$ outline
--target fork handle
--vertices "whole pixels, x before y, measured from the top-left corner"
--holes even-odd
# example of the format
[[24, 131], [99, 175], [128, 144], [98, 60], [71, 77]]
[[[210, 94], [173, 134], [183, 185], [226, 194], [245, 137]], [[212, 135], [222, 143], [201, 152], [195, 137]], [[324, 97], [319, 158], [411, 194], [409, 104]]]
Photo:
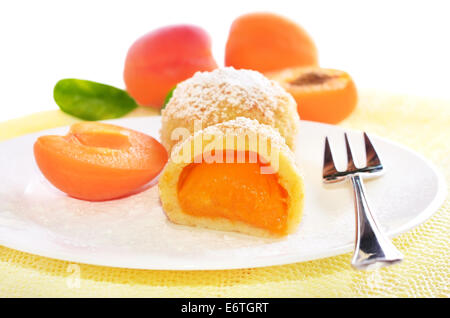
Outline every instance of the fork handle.
[[375, 216], [371, 211], [366, 197], [365, 190], [362, 179], [358, 173], [351, 176], [355, 200], [356, 224], [356, 239], [354, 252], [351, 263], [356, 269], [372, 269], [395, 264], [401, 262], [403, 256], [380, 229], [377, 223]]

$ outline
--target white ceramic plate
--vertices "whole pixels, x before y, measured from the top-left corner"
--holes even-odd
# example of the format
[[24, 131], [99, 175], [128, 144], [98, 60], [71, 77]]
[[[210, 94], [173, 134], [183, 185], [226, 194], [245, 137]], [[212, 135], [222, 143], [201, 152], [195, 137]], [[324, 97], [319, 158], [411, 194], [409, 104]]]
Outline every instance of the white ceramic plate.
[[[66, 134], [68, 127], [54, 129], [28, 135], [0, 143], [0, 244], [15, 249], [56, 259], [107, 266], [146, 269], [173, 269], [180, 270], [223, 269], [257, 267], [307, 261], [352, 251], [354, 236], [354, 215], [352, 191], [349, 183], [326, 186], [321, 182], [324, 136], [329, 135], [335, 157], [342, 168], [346, 165], [342, 128], [334, 126], [302, 121], [296, 155], [304, 174], [306, 189], [304, 215], [297, 232], [283, 239], [264, 239], [239, 234], [194, 228], [172, 224], [167, 219], [161, 207], [156, 185], [138, 194], [123, 199], [106, 202], [86, 202], [68, 197], [48, 183], [35, 164], [32, 149], [37, 136], [48, 134]], [[446, 190], [444, 179], [430, 163], [418, 154], [404, 147], [384, 139], [372, 136], [372, 140], [386, 168], [384, 176], [365, 182], [369, 197], [383, 229], [392, 237], [410, 229], [424, 221], [437, 210], [445, 198]], [[160, 117], [116, 119], [110, 122], [144, 132], [158, 138], [160, 125]], [[364, 162], [362, 134], [358, 132], [350, 132], [350, 141], [353, 147], [357, 162]]]

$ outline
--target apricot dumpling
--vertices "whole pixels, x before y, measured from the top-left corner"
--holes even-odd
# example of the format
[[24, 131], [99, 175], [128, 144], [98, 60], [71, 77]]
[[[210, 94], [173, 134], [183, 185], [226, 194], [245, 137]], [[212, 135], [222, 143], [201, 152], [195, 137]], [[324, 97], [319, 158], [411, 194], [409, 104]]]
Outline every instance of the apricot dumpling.
[[173, 149], [172, 155], [159, 180], [159, 188], [162, 205], [169, 219], [174, 223], [218, 230], [239, 232], [251, 235], [267, 237], [283, 237], [295, 231], [300, 220], [303, 206], [303, 181], [292, 152], [286, 145], [280, 134], [271, 127], [247, 118], [240, 117], [236, 119], [210, 126], [188, 138]]
[[296, 108], [296, 103], [292, 96], [288, 93], [276, 82], [268, 79], [258, 72], [249, 70], [238, 70], [230, 67], [218, 69], [210, 72], [197, 72], [193, 77], [178, 84], [171, 98], [162, 113], [161, 141], [169, 153], [174, 145], [195, 132], [212, 125], [234, 119], [240, 116], [258, 120], [262, 124], [269, 125], [277, 129], [291, 149], [294, 145], [294, 140], [298, 130], [299, 118]]

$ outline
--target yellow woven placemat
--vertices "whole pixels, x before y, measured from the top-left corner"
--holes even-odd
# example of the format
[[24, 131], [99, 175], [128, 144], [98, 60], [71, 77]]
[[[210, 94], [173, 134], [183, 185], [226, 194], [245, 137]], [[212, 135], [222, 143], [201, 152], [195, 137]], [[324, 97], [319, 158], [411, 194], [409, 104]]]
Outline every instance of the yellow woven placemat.
[[[121, 269], [78, 264], [36, 256], [0, 246], [0, 297], [23, 296], [61, 297], [65, 296], [166, 297], [384, 297], [449, 297], [450, 206], [448, 196], [445, 203], [433, 217], [417, 228], [396, 238], [394, 242], [405, 255], [405, 261], [399, 265], [368, 272], [354, 271], [349, 265], [351, 253], [315, 261], [263, 268], [219, 271], [160, 271]], [[403, 143], [431, 159], [445, 175], [448, 185], [450, 178], [450, 101], [435, 100], [369, 92], [365, 92], [360, 98], [360, 103], [356, 111], [340, 125], [367, 131]], [[42, 129], [70, 124], [76, 120], [58, 111], [51, 111], [36, 114], [0, 124], [0, 140]], [[155, 113], [140, 110], [138, 115]]]

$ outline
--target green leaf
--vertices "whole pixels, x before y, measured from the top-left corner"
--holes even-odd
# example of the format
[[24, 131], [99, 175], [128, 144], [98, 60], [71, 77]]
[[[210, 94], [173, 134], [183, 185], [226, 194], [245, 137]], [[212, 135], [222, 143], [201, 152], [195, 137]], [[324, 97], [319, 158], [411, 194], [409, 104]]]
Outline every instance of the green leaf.
[[172, 97], [173, 95], [173, 93], [176, 87], [176, 84], [168, 93], [165, 98], [164, 103], [161, 109], [162, 110], [164, 109]]
[[62, 111], [84, 120], [101, 120], [117, 118], [121, 117], [133, 110], [138, 106], [134, 99], [128, 95], [126, 91], [107, 85], [91, 81], [76, 79], [62, 79], [55, 84], [53, 95], [55, 101]]

